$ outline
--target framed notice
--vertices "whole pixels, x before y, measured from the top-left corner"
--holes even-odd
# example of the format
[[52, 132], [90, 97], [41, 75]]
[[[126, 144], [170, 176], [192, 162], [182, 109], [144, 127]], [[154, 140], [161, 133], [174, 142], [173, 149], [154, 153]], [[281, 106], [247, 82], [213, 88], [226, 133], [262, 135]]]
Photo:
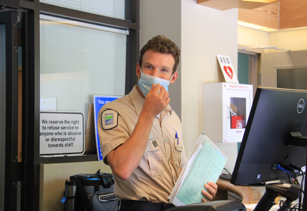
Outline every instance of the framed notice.
[[233, 67], [229, 56], [223, 55], [217, 55], [217, 57], [219, 64], [221, 68], [221, 70], [225, 79], [226, 83], [239, 83], [238, 80], [236, 73]]
[[105, 104], [115, 100], [121, 97], [122, 96], [98, 96], [94, 95], [93, 97], [94, 105], [94, 114], [95, 130], [96, 144], [98, 160], [100, 161], [103, 160], [99, 138], [98, 132], [97, 125], [98, 114], [102, 106], [106, 105]]
[[83, 113], [79, 112], [40, 112], [40, 155], [75, 155], [79, 155], [84, 153], [84, 117]]

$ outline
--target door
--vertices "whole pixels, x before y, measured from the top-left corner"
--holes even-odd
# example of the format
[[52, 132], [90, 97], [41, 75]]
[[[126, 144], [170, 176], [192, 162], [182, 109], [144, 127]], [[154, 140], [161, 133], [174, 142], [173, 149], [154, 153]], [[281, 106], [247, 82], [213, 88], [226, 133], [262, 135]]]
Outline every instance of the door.
[[18, 136], [20, 135], [18, 132], [18, 53], [19, 33], [17, 21], [18, 19], [18, 15], [16, 11], [2, 11], [0, 14], [0, 99], [0, 175], [0, 211], [9, 210], [17, 210], [20, 199], [18, 196], [18, 190], [20, 190], [20, 182], [18, 182], [19, 173], [18, 168]]

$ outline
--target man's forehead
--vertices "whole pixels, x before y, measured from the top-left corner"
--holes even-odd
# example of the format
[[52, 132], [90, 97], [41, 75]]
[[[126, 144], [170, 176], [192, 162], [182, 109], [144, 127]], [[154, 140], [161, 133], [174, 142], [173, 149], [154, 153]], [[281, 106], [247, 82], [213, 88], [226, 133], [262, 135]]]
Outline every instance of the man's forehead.
[[150, 49], [146, 51], [143, 56], [143, 63], [166, 63], [174, 65], [175, 64], [175, 60], [172, 54], [158, 52]]

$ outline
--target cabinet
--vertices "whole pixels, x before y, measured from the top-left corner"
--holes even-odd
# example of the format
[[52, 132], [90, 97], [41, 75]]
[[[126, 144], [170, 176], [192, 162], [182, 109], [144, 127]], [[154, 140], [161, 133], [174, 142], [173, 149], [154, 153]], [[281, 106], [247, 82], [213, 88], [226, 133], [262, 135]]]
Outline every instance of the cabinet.
[[253, 86], [246, 84], [215, 83], [204, 83], [203, 86], [203, 103], [202, 107], [203, 111], [203, 123], [202, 130], [212, 141], [216, 143], [220, 143], [241, 142], [245, 129], [252, 104], [253, 92]]

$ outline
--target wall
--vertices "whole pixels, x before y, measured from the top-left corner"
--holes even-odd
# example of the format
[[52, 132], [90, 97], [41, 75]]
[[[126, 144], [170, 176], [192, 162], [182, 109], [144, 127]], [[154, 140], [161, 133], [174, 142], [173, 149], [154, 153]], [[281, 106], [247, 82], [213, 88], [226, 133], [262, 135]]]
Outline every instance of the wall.
[[101, 161], [93, 161], [91, 162], [70, 163], [50, 164], [41, 164], [40, 169], [40, 209], [38, 210], [46, 211], [63, 210], [64, 206], [60, 201], [63, 197], [63, 195], [65, 188], [65, 181], [69, 180], [70, 176], [83, 173], [92, 174], [96, 173], [99, 168], [100, 172], [104, 172], [111, 173], [110, 167], [106, 165]]
[[[181, 0], [164, 1], [166, 0], [140, 0], [140, 26], [141, 30], [140, 32], [141, 36], [140, 45], [141, 49], [145, 45], [148, 40], [157, 35], [164, 35], [175, 42], [181, 50]], [[169, 86], [169, 90], [171, 102], [170, 103], [171, 106], [180, 118], [181, 116], [181, 76], [182, 78], [181, 64], [179, 63], [177, 70], [180, 73], [175, 83]]]
[[[238, 9], [233, 9], [226, 11], [221, 11], [213, 9], [197, 4], [197, 0], [175, 0], [171, 1], [159, 0], [142, 0], [140, 8], [141, 14], [140, 18], [141, 22], [141, 46], [143, 46], [148, 39], [158, 34], [163, 34], [173, 40], [181, 49], [181, 62], [179, 66], [179, 74], [181, 77], [177, 79], [176, 83], [170, 86], [170, 91], [171, 105], [182, 120], [184, 143], [188, 156], [192, 150], [197, 139], [201, 132], [202, 124], [202, 106], [202, 83], [223, 82], [224, 80], [218, 65], [216, 54], [230, 55], [234, 68], [237, 69], [237, 31]], [[179, 104], [181, 108], [181, 116], [180, 111]]]
[[264, 46], [268, 46], [269, 40], [268, 41], [269, 32], [267, 32], [259, 30], [246, 27], [242, 26], [238, 26], [238, 34], [237, 41], [239, 46], [241, 46], [242, 47], [238, 49], [242, 49], [243, 46], [248, 47]]
[[182, 114], [183, 136], [187, 154], [189, 155], [193, 149], [195, 143], [202, 131], [202, 84], [206, 83], [223, 82], [224, 80], [215, 55], [219, 54], [230, 56], [234, 69], [237, 70], [237, 30], [238, 10], [234, 9], [223, 11], [217, 10], [200, 5], [198, 5], [196, 0], [182, 0], [182, 45], [182, 61], [181, 65], [182, 71], [182, 88], [181, 92], [182, 98]]
[[270, 32], [268, 38], [268, 43], [272, 46], [276, 46], [283, 49], [288, 49], [292, 51], [307, 50], [307, 43], [306, 39], [307, 35], [307, 29], [306, 28], [302, 29], [284, 30], [283, 30], [275, 32]]
[[304, 61], [307, 56], [307, 44], [306, 40], [307, 34], [307, 30], [306, 28], [287, 30], [282, 30], [271, 32], [267, 32], [263, 31], [240, 26], [238, 26], [238, 47], [240, 50], [244, 46], [256, 47], [263, 46], [275, 46], [280, 49], [287, 49], [291, 50], [288, 52], [284, 50], [253, 50], [256, 52], [261, 53], [261, 60], [259, 72], [261, 73], [261, 87], [277, 87], [277, 82], [276, 67], [306, 67], [306, 62]]
[[261, 86], [266, 87], [277, 87], [277, 69], [280, 68], [289, 68], [293, 67], [294, 68], [307, 67], [307, 50], [303, 51], [294, 51], [284, 52], [268, 53], [262, 54], [261, 59]]

